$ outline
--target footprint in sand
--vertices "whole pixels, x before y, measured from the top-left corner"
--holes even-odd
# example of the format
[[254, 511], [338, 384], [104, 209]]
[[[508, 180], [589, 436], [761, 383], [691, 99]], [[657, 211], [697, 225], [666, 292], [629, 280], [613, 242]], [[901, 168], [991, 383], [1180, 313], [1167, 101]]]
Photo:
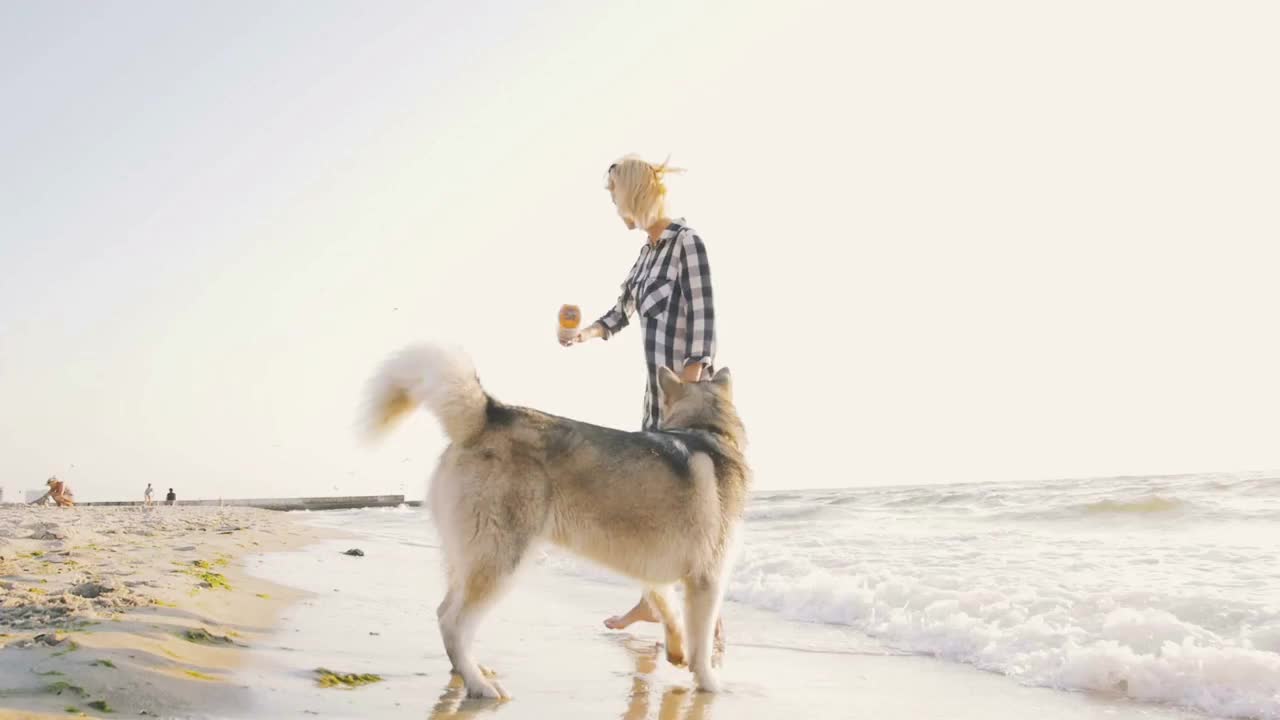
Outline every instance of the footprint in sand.
[[27, 527], [33, 528], [33, 533], [27, 538], [33, 540], [61, 540], [66, 539], [67, 534], [57, 525], [46, 523], [39, 523]]

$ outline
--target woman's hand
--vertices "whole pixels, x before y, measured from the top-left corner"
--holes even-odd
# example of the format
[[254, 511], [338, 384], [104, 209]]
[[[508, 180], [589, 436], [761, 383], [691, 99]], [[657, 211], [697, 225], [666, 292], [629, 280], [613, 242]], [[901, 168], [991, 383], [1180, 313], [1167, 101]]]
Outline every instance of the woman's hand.
[[684, 383], [691, 383], [698, 382], [701, 378], [704, 366], [700, 363], [689, 363], [684, 368], [680, 374], [680, 380]]
[[571, 335], [561, 328], [558, 327], [558, 338], [561, 345], [567, 347], [603, 336], [603, 329], [597, 322]]

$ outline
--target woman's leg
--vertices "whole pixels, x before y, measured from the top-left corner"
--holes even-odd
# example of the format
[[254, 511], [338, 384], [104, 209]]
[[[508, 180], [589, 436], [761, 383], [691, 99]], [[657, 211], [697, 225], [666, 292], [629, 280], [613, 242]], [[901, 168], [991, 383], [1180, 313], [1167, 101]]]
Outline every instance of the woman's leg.
[[[636, 605], [624, 614], [612, 616], [604, 620], [604, 624], [608, 629], [621, 630], [636, 622], [658, 622], [659, 619], [642, 594]], [[648, 362], [648, 377], [644, 400], [644, 415], [642, 421], [642, 431], [652, 431], [657, 429], [658, 421], [656, 390], [656, 375], [657, 371], [651, 358]]]

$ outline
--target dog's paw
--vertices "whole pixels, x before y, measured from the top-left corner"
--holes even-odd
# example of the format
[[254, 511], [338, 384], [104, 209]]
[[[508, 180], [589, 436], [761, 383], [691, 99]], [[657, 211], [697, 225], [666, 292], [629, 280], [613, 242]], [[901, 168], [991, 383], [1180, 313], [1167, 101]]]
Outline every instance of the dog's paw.
[[468, 699], [483, 699], [507, 701], [512, 698], [495, 679], [496, 673], [492, 670], [483, 666], [477, 666], [482, 674], [473, 681], [465, 683]]
[[722, 686], [717, 676], [713, 672], [695, 673], [697, 687], [699, 691], [710, 693], [718, 693], [722, 691]]
[[467, 697], [470, 699], [489, 699], [493, 700], [504, 699], [504, 695], [496, 684], [488, 682], [482, 682], [467, 686]]
[[682, 648], [667, 646], [665, 654], [666, 658], [670, 664], [676, 667], [684, 667], [688, 664]]

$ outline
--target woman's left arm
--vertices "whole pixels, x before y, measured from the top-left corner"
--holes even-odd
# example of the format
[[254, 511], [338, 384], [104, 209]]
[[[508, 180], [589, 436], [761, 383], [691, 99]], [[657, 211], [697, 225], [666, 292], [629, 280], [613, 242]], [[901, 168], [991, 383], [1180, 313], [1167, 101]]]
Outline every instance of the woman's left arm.
[[682, 290], [688, 303], [688, 316], [686, 326], [688, 355], [684, 358], [684, 370], [681, 374], [684, 381], [698, 380], [704, 369], [713, 364], [715, 353], [715, 318], [710, 270], [704, 243], [693, 231], [685, 231], [680, 239], [682, 261], [680, 275]]

